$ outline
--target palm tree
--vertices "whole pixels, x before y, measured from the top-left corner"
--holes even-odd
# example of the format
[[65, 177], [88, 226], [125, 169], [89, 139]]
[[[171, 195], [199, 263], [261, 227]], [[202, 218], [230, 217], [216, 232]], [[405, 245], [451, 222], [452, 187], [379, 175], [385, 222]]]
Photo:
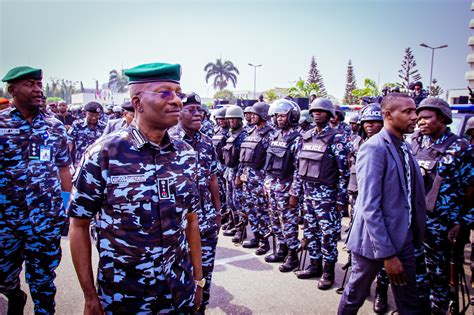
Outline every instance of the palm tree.
[[229, 79], [236, 88], [238, 70], [231, 61], [224, 61], [223, 63], [221, 58], [216, 60], [216, 63], [210, 62], [203, 69], [207, 72], [206, 77], [206, 84], [212, 76], [214, 79], [213, 86], [215, 90], [216, 89], [223, 90], [228, 84]]

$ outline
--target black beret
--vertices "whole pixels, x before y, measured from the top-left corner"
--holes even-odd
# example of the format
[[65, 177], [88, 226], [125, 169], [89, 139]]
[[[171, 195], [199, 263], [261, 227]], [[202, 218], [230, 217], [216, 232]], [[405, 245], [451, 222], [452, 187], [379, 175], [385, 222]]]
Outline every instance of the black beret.
[[183, 106], [190, 105], [201, 105], [201, 100], [198, 94], [197, 94], [193, 92], [188, 95], [186, 101], [183, 102]]
[[101, 112], [101, 104], [97, 102], [92, 101], [84, 105], [84, 107], [83, 110], [88, 112], [97, 113]]
[[121, 105], [122, 109], [130, 112], [134, 112], [135, 111], [133, 106], [130, 101], [127, 101]]

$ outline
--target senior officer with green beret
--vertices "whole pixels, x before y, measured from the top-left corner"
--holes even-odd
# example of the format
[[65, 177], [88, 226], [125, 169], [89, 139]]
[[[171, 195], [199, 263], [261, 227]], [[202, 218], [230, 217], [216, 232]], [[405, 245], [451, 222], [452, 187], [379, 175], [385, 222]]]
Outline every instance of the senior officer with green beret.
[[7, 109], [0, 112], [0, 292], [8, 297], [8, 314], [22, 314], [27, 297], [20, 287], [20, 272], [25, 262], [25, 275], [35, 307], [35, 314], [53, 314], [55, 309], [55, 269], [59, 265], [61, 257], [60, 238], [66, 217], [60, 191], [70, 191], [72, 186], [69, 168], [71, 161], [68, 151], [66, 129], [60, 121], [46, 115], [40, 108], [43, 102], [42, 70], [23, 66], [11, 69], [2, 80], [8, 84], [8, 92], [13, 96], [13, 104]]
[[[197, 164], [196, 153], [186, 142], [170, 137], [167, 130], [178, 122], [184, 96], [180, 86], [181, 66], [176, 64], [154, 63], [141, 65], [124, 71], [129, 78], [131, 101], [135, 109], [135, 120], [128, 128], [104, 137], [89, 148], [75, 179], [75, 185], [69, 213], [71, 220], [70, 242], [72, 258], [85, 298], [85, 312], [123, 314], [170, 312], [190, 312], [201, 304], [203, 281], [201, 262], [201, 250], [198, 220], [199, 193], [196, 185]], [[98, 292], [94, 286], [91, 258], [91, 242], [88, 234], [90, 220], [97, 215], [97, 225], [99, 261], [97, 278]]]

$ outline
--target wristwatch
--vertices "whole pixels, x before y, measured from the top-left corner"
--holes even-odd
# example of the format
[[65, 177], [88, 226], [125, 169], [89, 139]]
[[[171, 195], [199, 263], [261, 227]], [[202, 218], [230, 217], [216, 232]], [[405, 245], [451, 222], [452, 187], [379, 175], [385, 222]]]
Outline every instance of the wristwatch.
[[204, 287], [206, 283], [206, 279], [204, 278], [199, 281], [195, 280], [195, 284], [200, 287], [203, 288], [204, 288]]

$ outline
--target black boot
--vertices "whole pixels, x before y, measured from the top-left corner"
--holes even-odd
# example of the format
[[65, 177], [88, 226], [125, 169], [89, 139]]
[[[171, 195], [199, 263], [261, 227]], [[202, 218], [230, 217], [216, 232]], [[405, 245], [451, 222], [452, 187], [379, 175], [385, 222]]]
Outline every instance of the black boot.
[[254, 232], [254, 238], [251, 239], [251, 240], [243, 242], [242, 247], [245, 248], [258, 248], [259, 245], [260, 235], [258, 232]]
[[295, 273], [298, 279], [305, 279], [321, 277], [322, 271], [322, 259], [311, 259], [310, 261], [310, 265], [304, 270], [296, 271]]
[[378, 285], [376, 288], [375, 293], [375, 297], [373, 307], [374, 312], [377, 313], [386, 313], [388, 308], [387, 294], [388, 288], [389, 287]]
[[288, 249], [286, 244], [278, 244], [277, 248], [278, 247], [276, 252], [266, 256], [265, 259], [266, 262], [272, 263], [279, 262], [283, 262], [285, 258], [285, 257], [288, 253]]
[[260, 256], [265, 254], [270, 250], [270, 246], [268, 240], [269, 239], [262, 238], [259, 242], [259, 246], [255, 252], [255, 254]]
[[23, 315], [24, 311], [24, 307], [26, 303], [27, 299], [27, 294], [20, 289], [16, 290], [7, 294], [6, 295], [8, 299], [8, 310], [7, 315]]
[[291, 249], [285, 259], [284, 263], [281, 265], [279, 267], [280, 272], [289, 272], [293, 270], [298, 267], [299, 263], [299, 261], [297, 251], [298, 250], [294, 249], [292, 251]]
[[325, 262], [323, 268], [323, 274], [319, 282], [318, 283], [318, 288], [321, 290], [327, 290], [331, 288], [334, 283], [335, 275], [335, 263], [333, 262]]
[[236, 234], [237, 230], [234, 228], [228, 227], [223, 233], [224, 236], [234, 236]]

